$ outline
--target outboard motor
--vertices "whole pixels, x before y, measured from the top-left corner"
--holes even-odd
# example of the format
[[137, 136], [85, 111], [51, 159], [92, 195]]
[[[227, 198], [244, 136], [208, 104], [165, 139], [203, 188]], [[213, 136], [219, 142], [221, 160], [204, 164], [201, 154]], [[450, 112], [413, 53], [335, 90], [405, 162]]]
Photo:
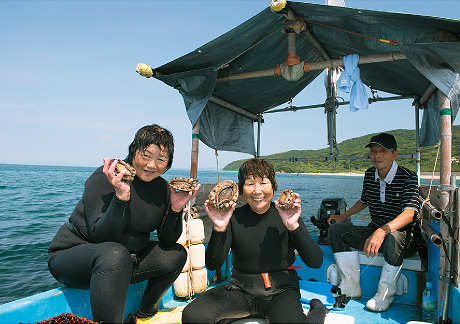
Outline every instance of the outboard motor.
[[[342, 197], [331, 197], [329, 198], [324, 198], [318, 210], [317, 219], [313, 215], [311, 218], [312, 223], [319, 228], [320, 232], [318, 239], [318, 244], [327, 245], [329, 244], [328, 235], [328, 229], [330, 225], [328, 224], [327, 219], [332, 215], [340, 215], [344, 213], [347, 209], [347, 205], [345, 199]], [[351, 223], [349, 218], [343, 223]]]

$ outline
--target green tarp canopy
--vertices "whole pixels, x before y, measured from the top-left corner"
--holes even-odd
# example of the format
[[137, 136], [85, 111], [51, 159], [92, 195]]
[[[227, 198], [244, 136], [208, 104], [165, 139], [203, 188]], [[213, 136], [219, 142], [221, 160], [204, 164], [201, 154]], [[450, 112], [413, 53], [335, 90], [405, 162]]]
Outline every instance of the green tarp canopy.
[[[286, 61], [288, 50], [288, 39], [285, 28], [286, 17], [267, 8], [235, 28], [192, 52], [155, 69], [157, 78], [178, 90], [183, 97], [189, 119], [193, 126], [200, 118], [200, 140], [213, 149], [255, 154], [253, 120], [245, 115], [228, 109], [211, 99], [216, 97], [255, 115], [261, 114], [290, 100], [311, 83], [323, 70], [307, 71], [298, 81], [289, 81], [281, 76], [270, 76], [215, 82], [218, 78], [244, 72], [272, 69]], [[460, 21], [433, 17], [294, 2], [288, 2], [288, 8], [297, 16], [303, 18], [308, 29], [323, 47], [332, 59], [339, 59], [351, 54], [362, 56], [394, 52], [403, 53], [407, 59], [359, 65], [362, 82], [374, 89], [398, 95], [411, 95], [421, 97], [432, 83], [451, 100], [452, 121], [457, 114], [459, 102], [460, 42]], [[425, 106], [422, 123], [421, 145], [435, 145], [439, 139], [439, 112], [436, 95], [432, 95]], [[301, 61], [313, 63], [326, 60], [302, 32], [296, 35], [295, 50]], [[392, 46], [373, 38], [396, 41], [400, 46]]]

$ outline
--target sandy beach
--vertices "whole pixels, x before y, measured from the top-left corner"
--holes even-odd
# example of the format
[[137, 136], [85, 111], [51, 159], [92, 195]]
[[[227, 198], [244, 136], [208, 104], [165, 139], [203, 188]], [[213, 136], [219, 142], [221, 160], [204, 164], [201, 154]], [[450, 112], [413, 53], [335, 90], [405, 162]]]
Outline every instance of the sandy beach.
[[[365, 172], [361, 173], [356, 173], [350, 172], [342, 173], [339, 172], [335, 173], [300, 173], [298, 174], [317, 175], [321, 175], [340, 176], [344, 176], [363, 177]], [[433, 176], [432, 172], [421, 172], [420, 177], [422, 179], [430, 179], [433, 177], [433, 179], [439, 179], [440, 175], [439, 176], [439, 172], [435, 172]], [[458, 177], [460, 176], [460, 172], [452, 172], [452, 175], [454, 175]]]

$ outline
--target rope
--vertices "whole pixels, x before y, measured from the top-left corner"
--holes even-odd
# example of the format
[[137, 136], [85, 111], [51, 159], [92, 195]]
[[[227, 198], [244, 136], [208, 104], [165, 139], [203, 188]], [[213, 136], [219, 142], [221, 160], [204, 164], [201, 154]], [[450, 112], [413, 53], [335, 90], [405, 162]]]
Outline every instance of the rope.
[[284, 26], [282, 26], [270, 34], [254, 44], [227, 62], [222, 64], [222, 65], [218, 67], [213, 71], [217, 71], [224, 68], [228, 67], [230, 63], [239, 57], [253, 48], [262, 42], [266, 39], [270, 37], [274, 34], [278, 32], [280, 30], [284, 28]]
[[428, 194], [426, 199], [423, 199], [422, 204], [420, 210], [422, 210], [425, 204], [430, 201], [430, 197], [432, 185], [436, 168], [437, 163], [439, 155], [440, 147], [440, 143], [438, 143], [438, 148], [436, 157], [433, 169], [430, 185]]
[[361, 276], [371, 265], [372, 267], [372, 265], [377, 258], [377, 257], [378, 256], [374, 257], [372, 261], [367, 265], [366, 265], [361, 273]]
[[217, 179], [218, 184], [220, 182], [219, 179], [219, 175], [218, 160], [218, 152], [217, 148], [215, 148], [216, 164], [217, 169], [217, 173], [218, 181]]
[[192, 298], [194, 294], [193, 289], [192, 263], [191, 260], [191, 238], [190, 227], [191, 229], [190, 222], [192, 218], [191, 215], [191, 205], [190, 201], [188, 201], [187, 206], [187, 211], [186, 215], [187, 219], [186, 224], [186, 235], [187, 243], [189, 258], [189, 267], [188, 271], [189, 279], [188, 300]]
[[395, 47], [400, 45], [400, 43], [394, 40], [387, 40], [368, 36], [354, 32], [340, 28], [328, 25], [313, 21], [308, 20], [301, 17], [299, 18], [303, 20], [303, 21], [308, 22], [314, 24], [320, 25], [321, 26], [330, 28], [345, 32], [359, 36], [371, 39], [385, 43], [389, 44], [390, 46]]

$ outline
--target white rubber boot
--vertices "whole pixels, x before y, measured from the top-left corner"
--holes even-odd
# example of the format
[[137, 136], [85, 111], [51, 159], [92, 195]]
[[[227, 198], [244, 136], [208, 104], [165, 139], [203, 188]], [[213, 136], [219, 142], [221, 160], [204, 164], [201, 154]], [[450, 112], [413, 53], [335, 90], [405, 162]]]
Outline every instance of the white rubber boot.
[[394, 296], [397, 290], [397, 283], [401, 270], [402, 265], [400, 266], [393, 266], [384, 261], [381, 276], [379, 281], [378, 288], [376, 295], [367, 302], [366, 307], [371, 310], [377, 312], [383, 312], [387, 310], [394, 299]]
[[341, 283], [340, 282], [339, 288], [341, 289], [341, 293], [353, 299], [360, 299], [362, 294], [360, 284], [360, 269], [359, 256], [358, 251], [347, 251], [345, 252], [338, 252], [334, 253]]

